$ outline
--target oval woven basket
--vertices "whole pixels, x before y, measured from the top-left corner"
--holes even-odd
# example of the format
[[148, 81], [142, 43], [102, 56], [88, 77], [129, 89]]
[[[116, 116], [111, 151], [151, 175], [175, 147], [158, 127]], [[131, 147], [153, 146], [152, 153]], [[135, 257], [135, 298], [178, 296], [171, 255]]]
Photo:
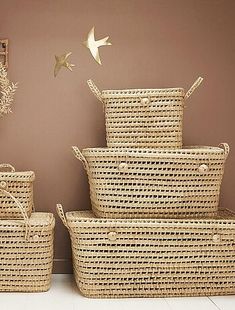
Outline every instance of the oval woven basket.
[[93, 210], [96, 215], [100, 217], [119, 218], [134, 218], [181, 217], [213, 215], [217, 210], [219, 200], [220, 188], [224, 170], [225, 161], [229, 152], [229, 147], [226, 143], [219, 145], [222, 147], [190, 147], [178, 150], [128, 149], [98, 148], [93, 148], [85, 149], [81, 152], [77, 147], [73, 147], [74, 156], [82, 161], [87, 172], [90, 186], [90, 194]]
[[[35, 175], [33, 171], [16, 172], [14, 167], [9, 164], [0, 164], [0, 218], [3, 219], [19, 219], [24, 217], [24, 212], [29, 217], [34, 209], [33, 196], [33, 182], [35, 178]], [[4, 171], [9, 170], [11, 171]]]
[[200, 76], [185, 95], [184, 88], [147, 89], [106, 90], [101, 92], [97, 87], [92, 80], [88, 80], [88, 84], [91, 90], [95, 95], [103, 104], [106, 122], [106, 138], [108, 147], [125, 147], [148, 148], [182, 148], [182, 130], [183, 112], [185, 101], [190, 97], [193, 92], [201, 83], [203, 79]]
[[84, 296], [96, 298], [145, 297], [196, 296], [235, 294], [234, 260], [235, 252], [234, 244], [235, 226], [235, 214], [226, 210], [221, 211], [213, 218], [206, 217], [187, 219], [129, 220], [105, 219], [95, 218], [92, 212], [84, 211], [68, 212], [64, 216], [62, 208], [59, 204], [57, 210], [64, 224], [69, 230], [72, 245], [74, 274], [78, 287]]

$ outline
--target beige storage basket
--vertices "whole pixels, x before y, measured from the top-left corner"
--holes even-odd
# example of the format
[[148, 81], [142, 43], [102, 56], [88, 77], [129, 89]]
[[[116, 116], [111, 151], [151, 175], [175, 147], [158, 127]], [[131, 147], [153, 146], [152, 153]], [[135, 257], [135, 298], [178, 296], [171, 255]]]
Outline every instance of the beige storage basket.
[[178, 150], [150, 149], [133, 149], [93, 148], [85, 149], [81, 152], [77, 147], [73, 147], [74, 154], [78, 159], [82, 161], [87, 172], [90, 186], [90, 193], [93, 210], [97, 217], [120, 218], [147, 218], [205, 216], [213, 215], [217, 210], [219, 199], [220, 188], [224, 170], [225, 161], [229, 152], [229, 147], [225, 143], [218, 147], [190, 147]]
[[91, 90], [103, 104], [105, 112], [107, 147], [126, 147], [149, 148], [182, 148], [182, 127], [184, 103], [191, 95], [195, 89], [199, 86], [203, 79], [199, 77], [186, 94], [182, 88], [148, 89], [107, 90], [100, 92], [92, 80], [88, 80], [88, 84]]
[[[0, 219], [18, 219], [24, 217], [25, 212], [27, 216], [30, 216], [32, 211], [34, 210], [33, 195], [33, 182], [35, 178], [34, 172], [30, 171], [20, 172], [16, 172], [14, 167], [9, 164], [0, 164], [0, 215]], [[11, 171], [9, 172], [3, 172], [3, 170], [8, 169]]]
[[235, 233], [235, 215], [229, 211], [223, 210], [213, 218], [181, 219], [130, 220], [100, 219], [94, 217], [92, 212], [86, 211], [69, 212], [64, 216], [62, 208], [58, 205], [58, 212], [63, 222], [68, 228], [71, 237], [73, 256], [73, 265], [76, 282], [82, 294], [88, 297], [102, 298], [141, 297], [199, 296], [235, 294], [235, 249], [234, 245]]
[[34, 212], [29, 219], [27, 216], [24, 220], [0, 220], [0, 291], [13, 292], [41, 292], [46, 291], [50, 288], [53, 260], [53, 249], [54, 227], [55, 223], [53, 214], [47, 213], [40, 213]]

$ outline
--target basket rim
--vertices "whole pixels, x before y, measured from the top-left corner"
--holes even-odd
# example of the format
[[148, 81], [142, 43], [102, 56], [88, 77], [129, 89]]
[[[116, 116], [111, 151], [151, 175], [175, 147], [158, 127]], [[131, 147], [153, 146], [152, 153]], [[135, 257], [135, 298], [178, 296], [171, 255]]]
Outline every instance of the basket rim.
[[87, 157], [97, 155], [101, 155], [114, 156], [116, 157], [121, 155], [123, 156], [130, 155], [144, 155], [147, 157], [154, 157], [155, 155], [164, 154], [169, 155], [194, 154], [199, 152], [210, 153], [219, 153], [223, 154], [225, 152], [223, 148], [210, 146], [184, 146], [183, 148], [179, 149], [164, 149], [158, 148], [160, 149], [138, 148], [110, 148], [106, 147], [90, 148], [86, 148], [82, 150], [82, 152], [86, 158]]
[[0, 180], [5, 180], [6, 178], [13, 181], [13, 180], [18, 181], [34, 181], [35, 179], [35, 173], [32, 171], [24, 171], [20, 172], [20, 171], [13, 172], [9, 172], [5, 171], [7, 172], [0, 172]]
[[235, 223], [235, 212], [228, 209], [219, 209], [217, 214], [213, 216], [209, 217], [207, 216], [203, 217], [195, 217], [195, 216], [184, 218], [183, 217], [179, 218], [162, 218], [140, 219], [124, 219], [102, 218], [97, 218], [91, 210], [79, 211], [70, 211], [65, 214], [68, 224], [71, 227], [79, 223], [84, 224], [88, 223], [105, 225], [107, 226], [103, 226], [107, 228], [110, 227], [106, 224], [117, 224], [124, 227], [129, 226], [133, 226], [137, 225], [144, 226], [151, 226], [159, 224], [160, 225], [169, 225], [173, 226], [178, 225], [196, 225], [208, 223], [207, 224], [213, 225], [217, 222], [225, 223], [226, 226], [228, 223]]
[[176, 87], [174, 88], [159, 88], [153, 89], [155, 88], [143, 89], [132, 88], [128, 89], [120, 89], [112, 90], [110, 89], [106, 90], [102, 90], [101, 95], [103, 99], [109, 98], [113, 98], [134, 97], [151, 96], [152, 97], [157, 96], [164, 97], [169, 96], [176, 97], [180, 97], [180, 98], [185, 96], [185, 92], [183, 88]]
[[[55, 219], [53, 213], [41, 212], [33, 212], [30, 217], [29, 220], [29, 225], [32, 227], [54, 227], [55, 223]], [[17, 229], [15, 228], [23, 229], [21, 228], [25, 226], [25, 221], [22, 219], [7, 219], [1, 220], [0, 218], [0, 231], [2, 230], [6, 230], [6, 228], [12, 229], [11, 228]]]

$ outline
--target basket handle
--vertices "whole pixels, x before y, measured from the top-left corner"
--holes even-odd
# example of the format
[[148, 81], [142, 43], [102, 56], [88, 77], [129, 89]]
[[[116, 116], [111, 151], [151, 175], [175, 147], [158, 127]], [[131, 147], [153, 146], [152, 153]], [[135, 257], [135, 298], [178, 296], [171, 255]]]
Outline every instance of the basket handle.
[[27, 214], [21, 204], [19, 200], [15, 198], [12, 194], [4, 189], [1, 189], [0, 187], [0, 191], [2, 192], [11, 198], [15, 203], [19, 209], [22, 215], [24, 221], [25, 227], [25, 237], [26, 241], [28, 239], [29, 229], [29, 218]]
[[0, 169], [10, 169], [10, 172], [15, 172], [15, 168], [10, 164], [2, 163], [4, 164], [0, 164]]
[[90, 78], [88, 81], [87, 79], [87, 83], [90, 89], [97, 98], [99, 101], [103, 102], [101, 92], [95, 84]]
[[190, 88], [187, 92], [184, 98], [185, 98], [186, 101], [192, 94], [200, 85], [202, 83], [203, 79], [202, 77], [198, 77], [198, 78]]
[[[73, 153], [76, 158], [80, 160], [83, 164], [84, 168], [85, 169], [89, 179], [90, 186], [92, 187], [94, 186], [93, 181], [94, 181], [92, 175], [91, 171], [90, 170], [89, 165], [86, 159], [82, 153], [79, 149], [78, 147], [74, 146], [72, 146]], [[94, 195], [97, 203], [98, 203], [96, 191], [94, 191]]]
[[227, 159], [230, 149], [229, 145], [226, 143], [220, 143], [219, 146], [220, 147], [224, 149], [225, 153], [225, 158]]
[[68, 228], [69, 228], [67, 222], [64, 212], [63, 208], [61, 204], [57, 204], [56, 207], [57, 213], [65, 227]]
[[86, 159], [78, 147], [74, 146], [72, 146], [72, 149], [74, 156], [82, 162], [84, 167], [87, 172], [89, 169], [88, 163]]
[[[99, 101], [103, 102], [102, 96], [100, 91], [93, 81], [90, 78], [87, 82], [88, 85], [90, 89], [97, 98]], [[200, 85], [202, 83], [203, 79], [202, 77], [198, 77], [198, 78], [190, 88], [187, 92], [184, 98], [185, 98], [186, 101], [192, 94]]]

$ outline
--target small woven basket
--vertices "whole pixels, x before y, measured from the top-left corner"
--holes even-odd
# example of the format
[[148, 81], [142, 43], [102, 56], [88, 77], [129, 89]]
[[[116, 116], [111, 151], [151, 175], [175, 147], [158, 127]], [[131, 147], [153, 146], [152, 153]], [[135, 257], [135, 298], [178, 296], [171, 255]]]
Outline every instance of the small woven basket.
[[235, 215], [227, 210], [220, 211], [214, 218], [180, 219], [134, 220], [101, 219], [95, 218], [92, 212], [86, 211], [69, 212], [64, 215], [62, 208], [59, 204], [57, 210], [64, 224], [68, 228], [71, 238], [73, 257], [73, 265], [76, 282], [82, 294], [88, 297], [101, 298], [142, 297], [198, 296], [235, 294], [235, 275], [234, 264], [235, 250], [234, 246], [235, 226]]
[[72, 147], [75, 157], [81, 160], [87, 172], [90, 186], [90, 194], [93, 210], [96, 216], [100, 217], [117, 218], [159, 218], [166, 217], [170, 218], [200, 216], [211, 216], [217, 211], [219, 200], [220, 188], [224, 171], [224, 164], [229, 152], [229, 147], [226, 143], [222, 143], [219, 147], [190, 147], [178, 150], [150, 149], [125, 149], [103, 148], [93, 148], [85, 149], [81, 152], [77, 147]]
[[53, 214], [47, 213], [38, 213], [34, 212], [29, 219], [26, 214], [24, 220], [0, 220], [0, 274], [0, 291], [13, 292], [41, 292], [46, 291], [50, 288], [53, 260], [53, 249], [54, 227], [55, 223]]
[[0, 164], [0, 170], [11, 170], [8, 172], [0, 172], [0, 219], [18, 219], [24, 217], [24, 213], [29, 217], [34, 209], [33, 196], [33, 182], [35, 178], [34, 172], [30, 171], [22, 172], [15, 172], [15, 168], [9, 164]]
[[125, 147], [148, 148], [182, 148], [182, 127], [184, 103], [191, 95], [196, 88], [200, 85], [203, 79], [199, 77], [186, 94], [182, 88], [148, 89], [107, 90], [100, 92], [92, 80], [88, 80], [88, 84], [91, 90], [95, 95], [103, 104], [105, 112], [107, 147]]

